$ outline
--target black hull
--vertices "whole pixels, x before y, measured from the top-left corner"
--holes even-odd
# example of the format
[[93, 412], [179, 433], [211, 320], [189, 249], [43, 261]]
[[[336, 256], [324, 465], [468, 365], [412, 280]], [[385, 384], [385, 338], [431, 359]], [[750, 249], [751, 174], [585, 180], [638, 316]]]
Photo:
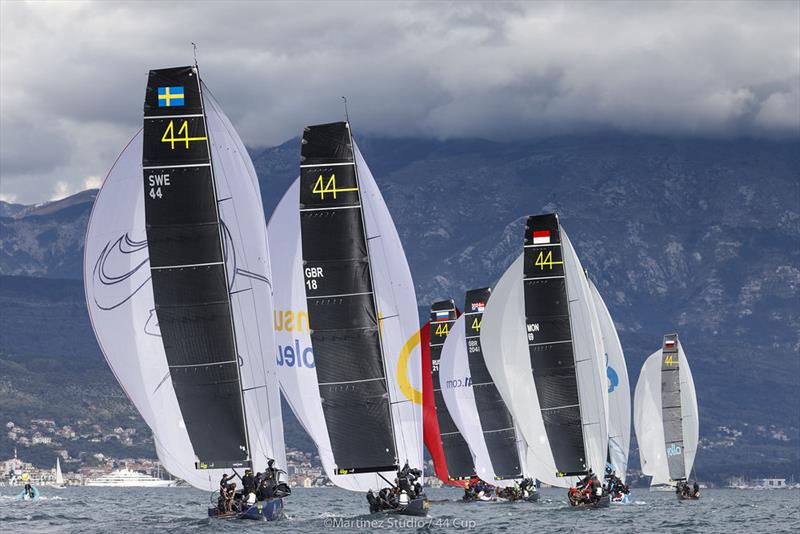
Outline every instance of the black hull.
[[695, 501], [700, 499], [700, 497], [698, 496], [687, 496], [680, 494], [676, 494], [679, 501], [687, 500], [691, 501]]
[[406, 506], [400, 506], [396, 508], [386, 508], [375, 511], [371, 511], [371, 513], [380, 513], [423, 517], [427, 516], [429, 505], [429, 500], [425, 497], [420, 497], [415, 499], [410, 500]]
[[571, 507], [575, 509], [592, 509], [609, 508], [611, 501], [610, 495], [606, 494], [601, 497], [600, 500], [592, 502], [586, 503], [574, 504], [570, 502]]
[[249, 506], [245, 504], [242, 511], [234, 511], [230, 513], [223, 513], [215, 506], [208, 508], [208, 516], [214, 518], [233, 518], [263, 521], [276, 521], [284, 518], [284, 504], [282, 498], [273, 498], [268, 500], [259, 501], [254, 504]]

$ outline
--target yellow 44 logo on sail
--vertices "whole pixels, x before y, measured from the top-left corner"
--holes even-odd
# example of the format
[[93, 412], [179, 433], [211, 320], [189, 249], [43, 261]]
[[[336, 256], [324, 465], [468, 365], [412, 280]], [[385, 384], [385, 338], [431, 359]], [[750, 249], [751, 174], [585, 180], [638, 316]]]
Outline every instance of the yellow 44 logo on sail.
[[325, 198], [325, 194], [332, 194], [333, 199], [337, 199], [337, 193], [350, 192], [358, 191], [357, 187], [337, 189], [335, 174], [332, 174], [328, 180], [323, 185], [324, 179], [320, 174], [312, 191], [313, 194], [318, 194], [323, 201]]
[[176, 142], [185, 144], [185, 149], [189, 149], [189, 143], [196, 141], [206, 141], [208, 137], [189, 137], [188, 130], [188, 121], [184, 119], [177, 133], [178, 137], [175, 136], [175, 130], [174, 121], [171, 119], [161, 139], [161, 142], [166, 143], [170, 143], [170, 148], [174, 151]]
[[540, 270], [544, 270], [547, 266], [551, 271], [554, 265], [563, 265], [563, 261], [554, 261], [552, 251], [548, 251], [545, 255], [544, 251], [540, 251], [536, 260], [535, 261], [535, 266], [540, 268]]

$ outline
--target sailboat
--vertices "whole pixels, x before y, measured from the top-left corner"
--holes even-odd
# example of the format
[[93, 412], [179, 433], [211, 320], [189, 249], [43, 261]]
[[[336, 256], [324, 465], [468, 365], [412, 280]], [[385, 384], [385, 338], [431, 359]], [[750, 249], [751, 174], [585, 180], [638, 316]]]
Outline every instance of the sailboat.
[[480, 340], [480, 332], [484, 308], [491, 295], [491, 289], [487, 287], [467, 291], [464, 306], [465, 312], [454, 323], [442, 349], [439, 365], [439, 380], [444, 386], [442, 391], [447, 409], [460, 433], [464, 438], [472, 455], [474, 468], [478, 477], [487, 483], [501, 488], [496, 494], [508, 500], [518, 500], [537, 501], [539, 496], [532, 478], [526, 473], [521, 458], [526, 446], [517, 430], [510, 412], [501, 397], [486, 366]]
[[[480, 337], [486, 365], [527, 444], [525, 458], [530, 472], [543, 482], [556, 487], [572, 488], [588, 472], [603, 474], [608, 447], [608, 400], [606, 372], [597, 318], [594, 314], [591, 293], [579, 259], [556, 214], [530, 216], [526, 222], [524, 250], [501, 277], [484, 311]], [[582, 506], [608, 506], [610, 498], [606, 494], [587, 503], [569, 502]]]
[[[275, 342], [270, 320], [272, 313], [272, 287], [266, 231], [258, 181], [250, 157], [227, 117], [200, 78], [197, 65], [155, 70], [149, 72], [144, 107], [144, 126], [122, 152], [108, 174], [94, 204], [86, 234], [84, 272], [86, 299], [95, 336], [115, 377], [151, 429], [159, 459], [169, 472], [199, 489], [216, 490], [223, 473], [245, 470], [264, 471], [269, 458], [285, 468], [285, 452], [275, 360]], [[275, 498], [250, 505], [243, 500], [239, 517], [273, 520], [283, 516], [283, 499]], [[208, 515], [219, 515], [220, 509], [211, 507]]]
[[649, 356], [642, 367], [636, 386], [634, 400], [634, 426], [638, 443], [643, 474], [651, 476], [651, 489], [665, 485], [678, 487], [678, 499], [698, 498], [700, 494], [693, 491], [679, 491], [687, 486], [694, 465], [699, 435], [698, 407], [695, 388], [688, 360], [676, 333], [664, 336], [662, 347]]
[[[268, 224], [275, 277], [283, 282], [275, 291], [276, 306], [274, 321], [278, 347], [278, 368], [281, 390], [299, 421], [315, 442], [326, 474], [335, 485], [352, 491], [370, 493], [391, 484], [402, 465], [418, 473], [417, 482], [422, 483], [422, 391], [419, 323], [413, 284], [400, 239], [373, 176], [353, 139], [347, 121], [306, 127], [303, 134], [300, 175], [281, 200]], [[381, 511], [414, 515], [426, 515], [428, 499], [416, 490], [407, 503]]]
[[[441, 446], [444, 453], [448, 482], [465, 484], [475, 473], [471, 451], [464, 437], [461, 433], [448, 406], [445, 396], [453, 384], [452, 379], [448, 382], [441, 374], [441, 358], [443, 354], [443, 350], [452, 328], [456, 321], [458, 314], [453, 298], [433, 302], [430, 309], [430, 322], [429, 351], [431, 362], [431, 377], [433, 388], [433, 398]], [[463, 385], [464, 378], [459, 378]]]
[[60, 457], [57, 457], [57, 460], [55, 468], [55, 481], [53, 487], [58, 488], [62, 488], [66, 487], [65, 481], [62, 472], [60, 464]]
[[[607, 478], [612, 475], [619, 479], [622, 483], [626, 484], [631, 425], [631, 394], [625, 358], [617, 332], [608, 309], [593, 281], [587, 276], [596, 314], [598, 319], [605, 359], [608, 389], [608, 465], [606, 469]], [[631, 499], [630, 493], [614, 492], [618, 495], [612, 495], [612, 502], [628, 503]]]

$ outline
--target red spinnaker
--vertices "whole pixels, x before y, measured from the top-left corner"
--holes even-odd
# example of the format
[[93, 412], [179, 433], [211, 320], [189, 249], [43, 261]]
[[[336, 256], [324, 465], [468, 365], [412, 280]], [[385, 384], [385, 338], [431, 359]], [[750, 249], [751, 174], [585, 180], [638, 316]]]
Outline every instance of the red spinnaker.
[[433, 461], [436, 475], [443, 483], [456, 486], [462, 487], [464, 481], [450, 480], [441, 439], [434, 398], [430, 352], [430, 322], [428, 322], [420, 329], [420, 343], [422, 363], [423, 413], [423, 427], [424, 443]]

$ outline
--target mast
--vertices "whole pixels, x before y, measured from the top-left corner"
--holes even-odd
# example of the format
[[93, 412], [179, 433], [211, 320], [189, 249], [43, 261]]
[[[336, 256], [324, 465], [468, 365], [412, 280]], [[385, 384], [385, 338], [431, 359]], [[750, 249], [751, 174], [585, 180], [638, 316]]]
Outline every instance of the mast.
[[339, 122], [306, 127], [301, 145], [300, 214], [303, 267], [310, 332], [323, 411], [335, 463], [335, 472], [342, 475], [396, 470], [398, 465], [397, 450], [381, 333], [381, 320], [376, 300], [352, 138], [348, 122]]
[[429, 345], [435, 408], [439, 427], [441, 444], [444, 452], [448, 475], [450, 480], [457, 480], [469, 478], [474, 472], [473, 459], [468, 445], [447, 409], [442, 391], [442, 385], [440, 381], [440, 363], [442, 348], [451, 329], [457, 318], [456, 303], [451, 299], [434, 302], [431, 307], [430, 318], [430, 341]]
[[544, 425], [559, 477], [583, 475], [589, 470], [581, 414], [580, 391], [578, 387], [577, 364], [573, 343], [572, 328], [559, 222], [556, 213], [529, 217], [526, 224], [525, 234], [523, 275], [526, 327], [532, 369]]
[[195, 453], [197, 469], [242, 467], [251, 465], [250, 448], [229, 285], [231, 279], [225, 263], [226, 255], [200, 79], [197, 67], [180, 67], [150, 71], [144, 108], [143, 165], [147, 242], [155, 308], [170, 375], [186, 430]]
[[495, 476], [497, 480], [513, 479], [523, 477], [515, 426], [511, 414], [501, 396], [486, 366], [480, 338], [480, 332], [484, 309], [491, 296], [491, 288], [488, 287], [466, 291], [464, 311], [468, 360], [476, 406], [484, 439]]

